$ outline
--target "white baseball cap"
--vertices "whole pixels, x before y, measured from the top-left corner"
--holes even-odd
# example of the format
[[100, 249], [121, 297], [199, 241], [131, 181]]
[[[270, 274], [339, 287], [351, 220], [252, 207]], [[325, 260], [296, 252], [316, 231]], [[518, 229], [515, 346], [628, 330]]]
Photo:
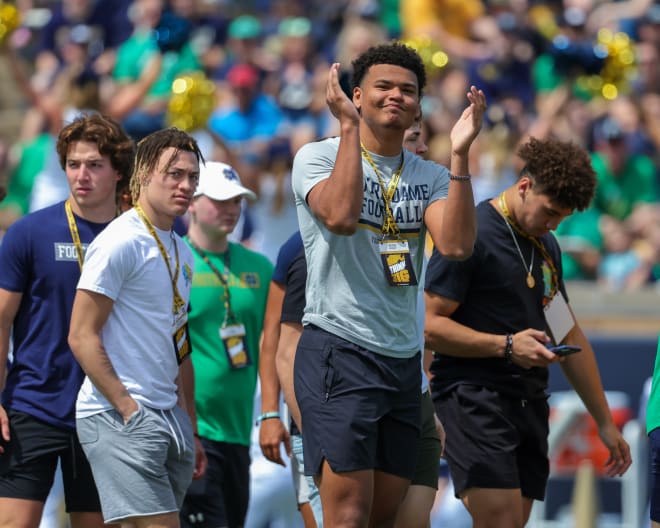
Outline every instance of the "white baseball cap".
[[229, 165], [225, 163], [214, 161], [208, 161], [200, 166], [200, 175], [198, 185], [194, 195], [195, 197], [204, 195], [214, 200], [228, 200], [242, 195], [250, 200], [256, 200], [256, 194], [242, 185], [238, 173]]

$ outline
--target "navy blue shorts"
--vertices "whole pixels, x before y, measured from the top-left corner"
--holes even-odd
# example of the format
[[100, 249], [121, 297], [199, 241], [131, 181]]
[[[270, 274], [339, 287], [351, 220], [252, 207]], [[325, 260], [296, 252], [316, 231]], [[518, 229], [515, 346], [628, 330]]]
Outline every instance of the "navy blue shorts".
[[656, 428], [649, 434], [650, 446], [651, 478], [650, 503], [650, 519], [656, 522], [660, 522], [660, 428]]
[[436, 412], [444, 427], [446, 434], [445, 458], [447, 459], [457, 498], [469, 488], [520, 489], [523, 497], [543, 501], [549, 473], [548, 446], [547, 440], [548, 432], [549, 407], [546, 399], [524, 400], [512, 398], [480, 385], [461, 384], [446, 393], [433, 395]]
[[0, 458], [0, 497], [33, 500], [45, 503], [53, 482], [58, 460], [61, 464], [67, 512], [101, 512], [101, 506], [89, 463], [82, 449], [75, 431], [54, 426], [25, 413], [8, 409], [11, 439], [8, 443], [0, 440], [6, 451]]
[[302, 413], [305, 474], [312, 476], [320, 473], [324, 458], [335, 473], [372, 469], [409, 479], [413, 478], [417, 457], [417, 440], [420, 434], [421, 376], [419, 352], [415, 357], [406, 359], [394, 358], [375, 353], [309, 324], [304, 328], [299, 342], [294, 365], [294, 385], [296, 397]]

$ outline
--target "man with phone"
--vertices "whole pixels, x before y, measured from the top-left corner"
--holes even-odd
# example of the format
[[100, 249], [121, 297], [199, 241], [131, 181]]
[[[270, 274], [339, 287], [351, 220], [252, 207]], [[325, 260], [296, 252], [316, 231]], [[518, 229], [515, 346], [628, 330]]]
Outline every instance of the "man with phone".
[[575, 210], [588, 208], [597, 181], [587, 153], [576, 145], [551, 139], [542, 141], [532, 138], [517, 151], [524, 164], [518, 180], [497, 197], [477, 205], [478, 232], [473, 255], [464, 262], [451, 262], [434, 251], [426, 273], [426, 347], [434, 352], [431, 387], [436, 411], [446, 430], [445, 451], [457, 495], [463, 502], [477, 527], [517, 528], [526, 525], [534, 500], [543, 500], [549, 472], [547, 435], [549, 411], [547, 400], [548, 365], [557, 362], [595, 420], [601, 438], [611, 454], [606, 464], [607, 476], [622, 475], [631, 464], [630, 449], [615, 424], [606, 401], [593, 350], [571, 312], [562, 276], [560, 247], [550, 231]]

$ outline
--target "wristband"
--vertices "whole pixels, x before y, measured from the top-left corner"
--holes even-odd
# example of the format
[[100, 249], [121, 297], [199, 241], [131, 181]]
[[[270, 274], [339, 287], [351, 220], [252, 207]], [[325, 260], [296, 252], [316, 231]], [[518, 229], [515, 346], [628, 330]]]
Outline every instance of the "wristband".
[[507, 363], [510, 364], [512, 363], [513, 347], [513, 335], [509, 333], [509, 334], [506, 335], [506, 342], [504, 352], [504, 358]]
[[449, 178], [450, 180], [467, 182], [467, 181], [471, 181], [471, 176], [469, 175], [455, 175], [451, 173], [449, 173]]
[[277, 411], [269, 411], [271, 412], [267, 412], [260, 414], [257, 418], [256, 423], [257, 425], [264, 420], [275, 418], [280, 418], [280, 413]]

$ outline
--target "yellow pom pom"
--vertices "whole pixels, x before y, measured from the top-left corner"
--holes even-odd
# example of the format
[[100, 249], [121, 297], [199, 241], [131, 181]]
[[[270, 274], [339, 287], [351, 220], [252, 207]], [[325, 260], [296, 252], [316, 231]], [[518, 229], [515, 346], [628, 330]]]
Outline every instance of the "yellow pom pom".
[[628, 92], [630, 88], [630, 80], [634, 71], [635, 65], [635, 55], [634, 44], [628, 35], [622, 32], [613, 33], [612, 31], [605, 29], [601, 29], [598, 33], [598, 44], [604, 47], [607, 51], [607, 56], [603, 67], [600, 73], [603, 81], [600, 90], [600, 95], [606, 99], [610, 100], [614, 99], [620, 95]]
[[0, 45], [2, 45], [11, 34], [15, 30], [20, 26], [21, 22], [20, 11], [12, 4], [0, 2]]
[[425, 67], [427, 75], [430, 77], [437, 75], [449, 62], [449, 56], [433, 41], [429, 35], [417, 35], [401, 42], [414, 49], [420, 56]]
[[167, 121], [169, 125], [189, 132], [205, 127], [209, 118], [215, 107], [215, 85], [202, 72], [198, 71], [176, 78], [173, 82], [171, 88], [171, 94], [168, 105], [167, 114]]

